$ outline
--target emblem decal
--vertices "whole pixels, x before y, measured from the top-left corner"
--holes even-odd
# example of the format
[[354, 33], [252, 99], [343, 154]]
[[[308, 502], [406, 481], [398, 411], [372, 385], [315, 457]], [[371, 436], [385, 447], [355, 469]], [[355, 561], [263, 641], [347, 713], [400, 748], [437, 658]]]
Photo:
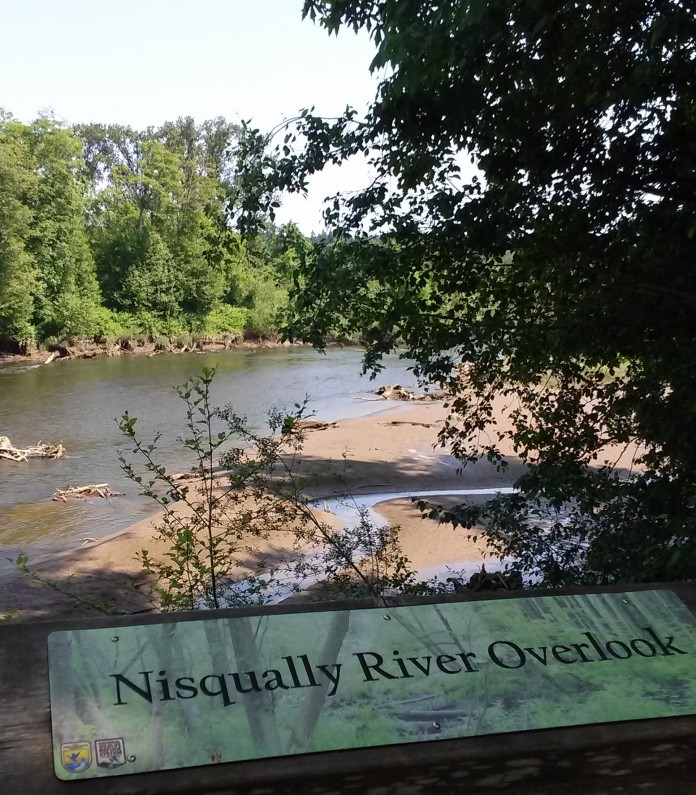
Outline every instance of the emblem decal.
[[95, 740], [96, 761], [98, 766], [112, 769], [120, 766], [126, 764], [126, 759], [124, 742], [122, 738]]
[[86, 770], [90, 767], [92, 761], [91, 746], [89, 742], [61, 743], [61, 759], [63, 767], [71, 773], [80, 773]]

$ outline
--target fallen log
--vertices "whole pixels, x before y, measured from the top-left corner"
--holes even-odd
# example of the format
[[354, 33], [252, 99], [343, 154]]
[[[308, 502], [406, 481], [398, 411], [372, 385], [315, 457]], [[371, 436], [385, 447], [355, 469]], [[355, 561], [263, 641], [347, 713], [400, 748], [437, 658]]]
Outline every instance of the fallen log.
[[388, 422], [379, 423], [384, 426], [400, 426], [404, 425], [419, 426], [427, 428], [433, 427], [433, 423], [422, 422], [412, 421], [392, 421]]
[[339, 427], [337, 423], [311, 419], [300, 419], [294, 424], [303, 430], [309, 431], [310, 430], [322, 430]]
[[21, 462], [33, 457], [39, 457], [53, 459], [57, 459], [62, 458], [65, 454], [65, 449], [62, 443], [55, 445], [51, 445], [45, 444], [40, 441], [28, 448], [16, 448], [7, 436], [0, 436], [0, 459], [11, 460], [17, 462]]
[[65, 489], [56, 489], [52, 498], [55, 501], [59, 501], [67, 502], [68, 498], [84, 499], [94, 497], [107, 498], [119, 496], [124, 494], [110, 490], [108, 482], [102, 484], [95, 484], [79, 487], [69, 486]]

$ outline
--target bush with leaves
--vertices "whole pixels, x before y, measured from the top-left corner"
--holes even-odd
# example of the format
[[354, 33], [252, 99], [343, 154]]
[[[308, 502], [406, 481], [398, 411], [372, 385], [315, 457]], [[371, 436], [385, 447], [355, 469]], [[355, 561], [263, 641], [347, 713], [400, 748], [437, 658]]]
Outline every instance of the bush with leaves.
[[[289, 413], [273, 409], [268, 414], [269, 435], [255, 434], [244, 417], [237, 415], [231, 407], [216, 410], [211, 403], [211, 388], [216, 370], [204, 368], [201, 376], [191, 379], [176, 389], [185, 406], [187, 435], [180, 440], [187, 451], [193, 454], [195, 465], [185, 478], [170, 473], [156, 460], [159, 433], [150, 444], [137, 437], [136, 419], [125, 412], [118, 426], [144, 464], [143, 475], [120, 453], [121, 466], [128, 477], [142, 487], [142, 494], [156, 501], [165, 511], [156, 528], [157, 538], [166, 548], [164, 556], [156, 557], [144, 548], [138, 556], [145, 569], [156, 577], [155, 596], [163, 610], [214, 608], [266, 602], [283, 592], [297, 590], [300, 582], [325, 580], [330, 594], [379, 596], [386, 588], [401, 588], [410, 582], [408, 563], [398, 547], [397, 528], [377, 528], [363, 512], [356, 528], [336, 529], [319, 520], [301, 489], [307, 482], [299, 474], [304, 433], [301, 421], [306, 414], [306, 401]], [[272, 538], [284, 548], [265, 555], [263, 542]]]

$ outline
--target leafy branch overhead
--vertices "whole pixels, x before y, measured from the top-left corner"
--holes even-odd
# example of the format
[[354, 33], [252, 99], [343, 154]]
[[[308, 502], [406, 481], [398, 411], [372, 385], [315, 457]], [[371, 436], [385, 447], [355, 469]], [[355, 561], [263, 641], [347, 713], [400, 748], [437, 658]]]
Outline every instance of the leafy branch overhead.
[[[518, 484], [522, 493], [482, 506], [467, 505], [442, 517], [468, 527], [482, 523], [499, 551], [520, 559], [528, 576], [550, 584], [687, 578], [696, 575], [696, 454], [695, 450], [696, 296], [696, 124], [695, 107], [696, 17], [681, 0], [623, 0], [566, 5], [544, 0], [424, 3], [419, 0], [305, 0], [304, 14], [332, 34], [344, 28], [368, 30], [377, 50], [371, 69], [381, 77], [375, 100], [362, 118], [349, 108], [339, 120], [320, 119], [311, 109], [300, 112], [264, 169], [267, 195], [277, 190], [304, 191], [313, 172], [358, 156], [367, 158], [375, 177], [365, 190], [328, 201], [325, 218], [332, 234], [310, 266], [298, 267], [287, 334], [320, 345], [332, 334], [358, 333], [366, 344], [368, 368], [401, 341], [422, 375], [453, 387], [452, 418], [442, 436], [466, 463], [484, 457], [503, 467], [506, 453], [520, 454], [530, 467]], [[495, 427], [493, 405], [499, 400], [509, 407], [509, 425]], [[465, 380], [460, 379], [460, 364], [469, 364]]]

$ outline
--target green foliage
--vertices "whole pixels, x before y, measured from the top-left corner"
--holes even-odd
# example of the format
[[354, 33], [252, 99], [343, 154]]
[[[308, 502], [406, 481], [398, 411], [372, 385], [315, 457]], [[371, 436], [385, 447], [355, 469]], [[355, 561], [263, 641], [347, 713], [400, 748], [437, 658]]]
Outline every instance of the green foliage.
[[42, 334], [52, 331], [55, 336], [93, 338], [101, 336], [101, 330], [104, 325], [104, 318], [101, 307], [94, 303], [92, 297], [83, 295], [76, 292], [67, 292], [59, 295], [52, 303], [51, 312], [51, 320], [42, 325]]
[[120, 307], [127, 311], [138, 313], [155, 315], [164, 319], [177, 315], [181, 293], [181, 285], [172, 256], [161, 236], [153, 229], [147, 229], [140, 233], [135, 257], [130, 263], [122, 285], [116, 293], [115, 297]]
[[259, 233], [247, 242], [232, 230], [228, 216], [238, 188], [237, 157], [240, 129], [219, 118], [197, 125], [188, 117], [140, 132], [126, 126], [92, 124], [69, 128], [51, 118], [41, 118], [27, 126], [0, 111], [0, 308], [0, 344], [24, 347], [49, 337], [127, 338], [136, 334], [227, 334], [232, 339], [241, 336], [248, 320], [254, 336], [278, 331], [278, 312], [286, 306], [292, 271], [310, 244], [293, 225], [276, 230], [268, 213], [259, 215]]
[[36, 177], [32, 169], [31, 155], [20, 124], [0, 112], [0, 228], [3, 232], [0, 236], [0, 340], [13, 340], [26, 343], [35, 339], [35, 328], [33, 324], [33, 297], [36, 287], [36, 269], [33, 257], [26, 247], [32, 216], [28, 203], [36, 184]]
[[170, 341], [168, 337], [162, 335], [158, 335], [154, 338], [153, 343], [156, 351], [166, 351], [170, 349]]
[[64, 129], [52, 119], [40, 119], [24, 130], [34, 161], [34, 167], [40, 176], [30, 203], [33, 217], [27, 244], [36, 264], [38, 280], [34, 298], [35, 319], [41, 334], [90, 336], [100, 298], [93, 259], [84, 228], [85, 203], [84, 199], [86, 187], [80, 171], [81, 142], [72, 132]]
[[203, 324], [203, 330], [207, 333], [213, 335], [220, 335], [224, 333], [229, 333], [233, 335], [240, 335], [247, 324], [248, 310], [242, 307], [233, 307], [226, 304], [220, 304], [215, 307], [204, 317]]
[[124, 313], [119, 313], [104, 307], [98, 307], [94, 315], [94, 336], [96, 340], [104, 340], [130, 336], [135, 333], [136, 325], [134, 320], [131, 316]]
[[254, 281], [250, 289], [247, 328], [253, 336], [263, 336], [272, 333], [278, 329], [280, 314], [287, 307], [288, 294], [287, 289], [279, 286], [272, 280], [268, 278], [259, 278]]
[[[339, 120], [324, 120], [307, 109], [265, 161], [255, 161], [248, 174], [263, 182], [248, 209], [251, 218], [279, 188], [305, 191], [309, 177], [327, 164], [367, 155], [376, 176], [368, 188], [330, 203], [325, 217], [334, 237], [297, 276], [288, 333], [321, 345], [328, 333], [358, 333], [368, 346], [367, 367], [372, 367], [401, 340], [422, 377], [448, 383], [453, 391], [452, 416], [442, 435], [464, 463], [484, 459], [505, 468], [505, 449], [513, 449], [529, 466], [516, 495], [440, 515], [465, 527], [484, 526], [497, 551], [518, 559], [527, 577], [546, 584], [682, 579], [696, 576], [694, 410], [696, 258], [693, 65], [696, 22], [683, 3], [625, 0], [615, 3], [561, 4], [535, 0], [423, 4], [418, 0], [305, 0], [305, 13], [333, 33], [344, 27], [368, 29], [377, 49], [372, 70], [384, 70], [375, 100], [363, 119], [350, 107]], [[509, 422], [496, 426], [494, 404], [511, 406]]]
[[267, 227], [262, 231], [246, 238], [242, 252], [245, 258], [233, 267], [233, 290], [234, 300], [249, 309], [247, 328], [252, 336], [267, 336], [277, 331], [288, 306], [288, 293], [291, 281], [301, 263], [307, 268], [312, 260], [314, 247], [292, 223], [277, 229]]
[[0, 121], [0, 191], [3, 195], [0, 205], [0, 224], [3, 229], [3, 241], [0, 245], [0, 336], [7, 340], [30, 341], [42, 336], [87, 335], [92, 334], [100, 299], [92, 257], [84, 230], [84, 185], [79, 167], [81, 148], [78, 138], [51, 119], [40, 119], [27, 127], [4, 116]]

